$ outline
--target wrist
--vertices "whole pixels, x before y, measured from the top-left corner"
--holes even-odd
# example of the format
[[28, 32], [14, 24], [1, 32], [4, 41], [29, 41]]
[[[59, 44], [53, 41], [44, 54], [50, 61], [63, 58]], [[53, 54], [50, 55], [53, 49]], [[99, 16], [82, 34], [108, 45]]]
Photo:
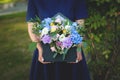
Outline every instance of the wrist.
[[42, 50], [42, 48], [40, 42], [35, 43], [37, 44], [37, 46], [38, 50]]

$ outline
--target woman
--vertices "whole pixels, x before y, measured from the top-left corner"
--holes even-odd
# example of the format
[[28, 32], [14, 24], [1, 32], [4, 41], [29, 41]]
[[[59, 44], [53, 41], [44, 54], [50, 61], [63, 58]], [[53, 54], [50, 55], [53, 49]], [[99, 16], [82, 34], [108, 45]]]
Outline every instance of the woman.
[[38, 36], [32, 33], [32, 27], [34, 23], [35, 22], [30, 22], [30, 20], [35, 18], [37, 15], [42, 21], [45, 18], [49, 17], [53, 17], [55, 14], [60, 13], [61, 13], [68, 18], [73, 21], [76, 21], [81, 24], [84, 25], [84, 18], [86, 18], [88, 16], [86, 6], [85, 0], [29, 0], [28, 4], [27, 17], [26, 17], [28, 24], [28, 32], [30, 37], [33, 42], [37, 42], [37, 48], [34, 53], [33, 56], [32, 64], [31, 69], [30, 76], [30, 80], [90, 80], [90, 79], [87, 67], [84, 56], [82, 52], [77, 52], [77, 55], [76, 62], [67, 63], [63, 62], [58, 62], [54, 63], [48, 62], [44, 62], [44, 59], [42, 55], [43, 50], [41, 44], [38, 42], [40, 41]]

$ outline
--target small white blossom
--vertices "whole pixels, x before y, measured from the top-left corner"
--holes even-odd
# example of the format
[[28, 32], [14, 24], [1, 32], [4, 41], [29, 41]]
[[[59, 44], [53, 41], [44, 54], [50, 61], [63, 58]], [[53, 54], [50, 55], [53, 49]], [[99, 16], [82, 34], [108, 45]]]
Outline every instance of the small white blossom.
[[61, 36], [60, 34], [59, 41], [61, 41], [61, 42], [65, 40], [65, 38], [66, 38], [64, 34], [62, 34]]
[[66, 30], [70, 30], [71, 26], [67, 25], [65, 27]]
[[41, 34], [41, 36], [48, 34], [49, 30], [49, 29], [45, 27], [42, 31]]

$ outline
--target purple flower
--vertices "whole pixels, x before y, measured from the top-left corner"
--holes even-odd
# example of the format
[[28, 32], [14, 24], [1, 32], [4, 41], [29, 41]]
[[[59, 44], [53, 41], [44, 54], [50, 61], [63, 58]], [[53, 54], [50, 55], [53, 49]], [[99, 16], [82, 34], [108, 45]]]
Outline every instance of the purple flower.
[[68, 48], [70, 48], [71, 47], [73, 43], [72, 44], [71, 38], [67, 37], [63, 42], [63, 47]]
[[60, 47], [61, 45], [62, 47], [62, 42], [58, 41], [57, 40], [56, 45]]
[[44, 44], [49, 43], [50, 45], [51, 41], [51, 37], [48, 35], [44, 35], [41, 40], [42, 40]]

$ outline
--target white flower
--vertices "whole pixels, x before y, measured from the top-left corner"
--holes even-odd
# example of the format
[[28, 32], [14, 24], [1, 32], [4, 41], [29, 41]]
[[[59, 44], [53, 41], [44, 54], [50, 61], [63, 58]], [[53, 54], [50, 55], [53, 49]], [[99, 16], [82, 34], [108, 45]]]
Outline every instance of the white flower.
[[45, 29], [44, 27], [41, 33], [41, 36], [48, 34], [49, 30], [49, 29], [45, 27]]
[[56, 34], [57, 39], [60, 35], [58, 34]]
[[71, 26], [67, 25], [65, 27], [66, 30], [70, 30]]
[[65, 40], [65, 38], [66, 38], [64, 34], [62, 34], [61, 36], [60, 34], [59, 41], [61, 41], [61, 42]]
[[54, 21], [60, 24], [62, 23], [62, 20], [59, 18], [58, 18]]
[[62, 31], [65, 27], [62, 25], [58, 27], [61, 29]]

